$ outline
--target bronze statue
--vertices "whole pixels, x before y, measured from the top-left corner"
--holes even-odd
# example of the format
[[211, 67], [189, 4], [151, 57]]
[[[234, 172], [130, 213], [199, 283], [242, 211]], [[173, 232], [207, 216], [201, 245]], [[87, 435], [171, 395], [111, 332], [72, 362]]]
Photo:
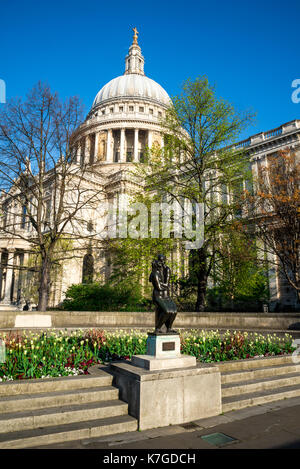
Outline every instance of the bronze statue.
[[169, 286], [171, 272], [170, 268], [165, 263], [165, 255], [160, 254], [157, 259], [152, 262], [152, 271], [148, 280], [153, 283], [153, 301], [156, 307], [155, 329], [154, 334], [173, 333], [178, 333], [171, 329], [177, 313], [177, 309], [176, 305], [170, 296]]
[[133, 44], [138, 44], [138, 36], [139, 32], [138, 32], [136, 27], [134, 28], [132, 28], [134, 32], [133, 40]]

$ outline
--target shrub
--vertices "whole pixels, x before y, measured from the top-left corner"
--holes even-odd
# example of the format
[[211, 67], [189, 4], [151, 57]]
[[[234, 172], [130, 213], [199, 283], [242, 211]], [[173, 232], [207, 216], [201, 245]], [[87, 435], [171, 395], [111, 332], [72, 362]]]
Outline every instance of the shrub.
[[90, 284], [75, 284], [69, 287], [66, 293], [66, 298], [62, 304], [62, 308], [66, 310], [89, 311], [145, 311], [149, 310], [149, 301], [143, 298], [140, 292], [140, 287], [137, 285], [127, 285], [121, 284], [117, 286], [110, 284], [101, 285], [97, 283]]

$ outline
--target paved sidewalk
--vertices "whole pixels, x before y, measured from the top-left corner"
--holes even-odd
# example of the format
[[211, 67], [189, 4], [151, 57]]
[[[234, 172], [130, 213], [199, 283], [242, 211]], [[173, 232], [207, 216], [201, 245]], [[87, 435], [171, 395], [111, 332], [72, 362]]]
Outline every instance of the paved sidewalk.
[[[186, 424], [108, 436], [64, 443], [35, 447], [42, 449], [108, 449], [112, 452], [116, 449], [212, 449], [220, 448], [229, 449], [269, 449], [300, 448], [300, 399], [299, 397], [230, 412], [214, 417], [199, 420]], [[221, 433], [235, 439], [231, 442], [223, 445], [213, 445], [200, 437], [216, 433]]]

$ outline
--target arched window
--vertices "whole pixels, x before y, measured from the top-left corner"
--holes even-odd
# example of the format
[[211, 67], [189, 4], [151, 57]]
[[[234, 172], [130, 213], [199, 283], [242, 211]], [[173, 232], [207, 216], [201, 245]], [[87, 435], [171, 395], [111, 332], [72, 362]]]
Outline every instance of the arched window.
[[86, 254], [83, 259], [82, 274], [82, 283], [91, 283], [93, 282], [94, 268], [94, 259], [92, 255], [93, 254]]

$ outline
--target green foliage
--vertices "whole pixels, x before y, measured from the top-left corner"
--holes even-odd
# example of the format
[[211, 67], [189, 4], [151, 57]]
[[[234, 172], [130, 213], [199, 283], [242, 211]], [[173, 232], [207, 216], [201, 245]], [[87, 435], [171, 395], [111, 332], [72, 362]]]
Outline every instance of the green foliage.
[[[80, 330], [71, 332], [63, 331], [48, 331], [41, 334], [33, 332], [1, 334], [6, 344], [6, 362], [0, 364], [0, 381], [23, 379], [68, 376], [83, 374], [88, 374], [89, 367], [99, 363], [107, 362], [122, 358], [129, 359], [135, 354], [146, 354], [147, 333], [132, 330], [128, 332], [122, 331], [108, 332], [98, 329], [94, 329], [84, 332]], [[296, 349], [292, 347], [292, 336], [287, 334], [282, 338], [272, 335], [249, 334], [245, 332], [228, 331], [224, 334], [220, 334], [219, 331], [195, 331], [181, 332], [181, 353], [195, 356], [200, 362], [215, 362], [229, 360], [246, 359], [250, 357], [290, 354]]]
[[[217, 97], [214, 86], [210, 85], [206, 77], [200, 77], [195, 80], [186, 80], [183, 85], [181, 94], [172, 98], [173, 103], [166, 111], [165, 117], [161, 123], [161, 129], [164, 140], [164, 146], [154, 145], [146, 150], [145, 164], [136, 164], [132, 172], [133, 179], [139, 188], [132, 201], [142, 203], [148, 207], [148, 218], [147, 223], [150, 229], [150, 203], [179, 202], [184, 209], [184, 199], [204, 204], [204, 241], [203, 246], [191, 252], [190, 277], [182, 281], [178, 278], [172, 278], [180, 285], [183, 298], [178, 298], [179, 309], [184, 309], [184, 305], [194, 301], [194, 306], [187, 307], [197, 311], [203, 310], [208, 282], [221, 256], [220, 241], [230, 226], [233, 232], [235, 226], [232, 222], [233, 217], [240, 217], [244, 180], [247, 185], [251, 185], [251, 173], [248, 154], [242, 147], [238, 149], [233, 147], [240, 134], [252, 121], [254, 116], [249, 112], [240, 112], [223, 99]], [[185, 256], [190, 254], [185, 249], [186, 238], [177, 239], [164, 237], [161, 228], [158, 237], [133, 239], [129, 237], [108, 242], [110, 250], [113, 254], [114, 273], [112, 278], [121, 283], [127, 278], [131, 278], [131, 282], [137, 284], [143, 282], [145, 296], [150, 297], [151, 287], [148, 281], [152, 260], [160, 251], [170, 259], [178, 246]], [[171, 268], [174, 273], [176, 265], [173, 260]], [[174, 222], [172, 218], [171, 226], [174, 236]], [[223, 268], [226, 276], [226, 259]]]
[[[111, 239], [106, 240], [107, 248], [111, 254], [113, 261], [113, 271], [110, 279], [113, 284], [126, 284], [139, 285], [143, 284], [143, 294], [150, 300], [152, 293], [152, 284], [148, 281], [151, 270], [152, 261], [159, 253], [165, 254], [167, 258], [174, 248], [176, 241], [171, 238], [163, 238], [160, 230], [159, 236], [155, 238], [150, 237], [151, 217], [151, 203], [161, 201], [154, 194], [150, 194], [146, 189], [144, 192], [139, 192], [131, 197], [131, 204], [137, 204], [142, 203], [144, 208], [148, 208], [146, 215], [139, 211], [134, 215], [128, 213], [128, 231], [130, 231], [131, 225], [138, 219], [149, 228], [149, 237], [143, 237], [141, 236], [136, 239], [129, 236], [125, 238]], [[136, 230], [141, 233], [141, 225], [137, 222]], [[134, 177], [139, 179], [139, 170], [137, 167]]]
[[148, 335], [146, 333], [142, 333], [136, 330], [136, 331], [131, 330], [130, 332], [126, 332], [122, 330], [118, 330], [114, 332], [105, 332], [105, 341], [101, 347], [98, 351], [98, 358], [103, 361], [110, 361], [116, 359], [124, 358], [128, 359], [132, 357], [132, 355], [140, 355], [146, 353], [146, 343]]
[[5, 341], [6, 347], [6, 362], [0, 365], [0, 376], [1, 380], [67, 376], [71, 375], [86, 374], [89, 367], [97, 362], [97, 349], [99, 341], [91, 341], [91, 337], [88, 333], [85, 337], [81, 331], [72, 332], [70, 336], [62, 332], [58, 333], [54, 331], [40, 334], [35, 334], [29, 331], [29, 333], [18, 334], [12, 333], [2, 335]]
[[212, 275], [212, 279], [215, 286], [209, 290], [208, 294], [209, 304], [212, 306], [217, 304], [220, 309], [249, 309], [250, 305], [257, 309], [262, 302], [268, 300], [268, 286], [266, 270], [266, 266], [263, 260], [258, 261], [258, 255], [256, 246], [252, 236], [243, 230], [229, 228], [222, 236]]
[[258, 357], [276, 355], [281, 355], [287, 353], [291, 353], [296, 349], [292, 347], [292, 336], [287, 334], [282, 338], [275, 336], [277, 334], [265, 336], [261, 334], [236, 331], [232, 332], [228, 331], [222, 335], [217, 331], [193, 331], [181, 335], [181, 349], [182, 353], [195, 356], [199, 361], [206, 362], [215, 362], [231, 360], [246, 359], [254, 357]]
[[[183, 85], [181, 94], [172, 98], [173, 104], [167, 109], [165, 117], [161, 124], [165, 146], [148, 149], [147, 165], [141, 165], [136, 168], [136, 175], [144, 182], [143, 193], [144, 200], [168, 201], [170, 203], [176, 201], [182, 204], [186, 200], [204, 204], [204, 214], [202, 222], [204, 231], [204, 242], [202, 246], [194, 250], [190, 273], [196, 285], [197, 300], [195, 310], [203, 310], [208, 279], [210, 275], [217, 258], [220, 239], [231, 223], [233, 218], [241, 215], [241, 204], [244, 180], [248, 186], [251, 182], [251, 173], [248, 153], [241, 147], [237, 149], [233, 146], [240, 134], [252, 121], [254, 116], [249, 112], [240, 112], [223, 99], [216, 96], [215, 88], [209, 84], [206, 77], [200, 77], [195, 80], [186, 80]], [[185, 242], [184, 238], [178, 242]]]
[[97, 283], [87, 284], [74, 284], [69, 287], [66, 293], [66, 298], [61, 306], [66, 310], [89, 311], [142, 311], [149, 310], [149, 302], [142, 297], [139, 285], [137, 284], [131, 285], [127, 282], [116, 285], [110, 284], [101, 285]]

